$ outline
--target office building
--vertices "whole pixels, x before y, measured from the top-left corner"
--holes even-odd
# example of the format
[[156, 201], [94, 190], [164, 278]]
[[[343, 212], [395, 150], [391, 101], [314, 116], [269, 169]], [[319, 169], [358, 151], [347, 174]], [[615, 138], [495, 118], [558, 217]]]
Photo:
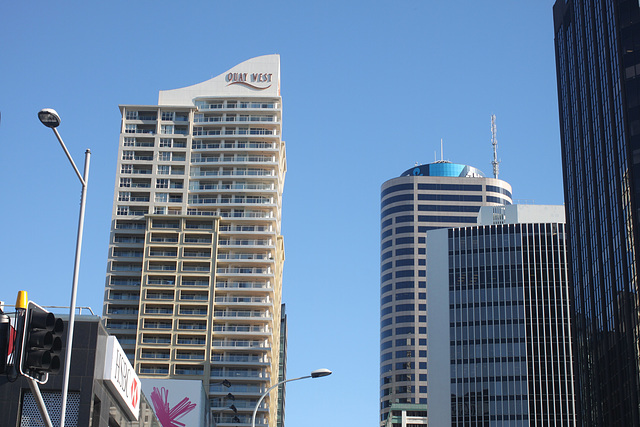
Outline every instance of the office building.
[[386, 422], [392, 404], [412, 404], [423, 405], [427, 403], [427, 331], [426, 308], [427, 277], [426, 262], [426, 232], [431, 229], [466, 226], [476, 224], [478, 212], [482, 205], [501, 206], [512, 204], [511, 186], [502, 180], [485, 177], [481, 171], [470, 166], [441, 161], [411, 168], [396, 178], [386, 181], [381, 188], [381, 277], [380, 378], [381, 426]]
[[[286, 169], [285, 145], [281, 138], [282, 101], [280, 95], [280, 63], [278, 54], [252, 58], [209, 80], [181, 89], [160, 91], [158, 105], [120, 105], [122, 115], [104, 304], [107, 331], [118, 337], [141, 378], [201, 379], [211, 403], [211, 420], [217, 424], [250, 425], [253, 408], [263, 392], [277, 382], [280, 362], [281, 285], [284, 250], [280, 229], [282, 193]], [[258, 411], [257, 425], [276, 425], [277, 391], [273, 391]]]
[[[133, 367], [125, 362], [120, 364], [121, 372], [109, 369], [107, 376], [105, 368], [110, 368], [117, 362], [122, 350], [114, 337], [109, 337], [98, 316], [90, 315], [80, 315], [75, 317], [74, 337], [71, 356], [65, 422], [66, 427], [162, 427], [155, 413], [149, 394], [145, 395], [138, 382], [134, 382]], [[8, 374], [0, 376], [0, 426], [45, 426], [35, 397], [26, 377], [22, 376], [14, 377]], [[58, 372], [49, 374], [47, 383], [38, 385], [49, 416], [54, 426], [60, 425], [63, 378], [63, 369]], [[66, 357], [66, 348], [63, 348], [60, 355], [63, 361]], [[57, 316], [63, 318], [67, 331], [68, 321], [64, 316]], [[126, 382], [126, 391], [122, 391], [122, 385]]]
[[638, 265], [638, 241], [640, 185], [640, 4], [634, 0], [615, 0], [595, 1], [557, 0], [553, 8], [558, 92], [565, 200], [567, 219], [574, 312], [576, 372], [582, 424], [586, 426], [619, 425], [640, 425], [640, 359]]
[[482, 207], [479, 225], [445, 230], [436, 230], [427, 232], [427, 332], [429, 339], [427, 358], [427, 379], [431, 392], [427, 403], [428, 425], [444, 426], [576, 426], [571, 344], [570, 309], [564, 215], [564, 206], [511, 205], [506, 207]]

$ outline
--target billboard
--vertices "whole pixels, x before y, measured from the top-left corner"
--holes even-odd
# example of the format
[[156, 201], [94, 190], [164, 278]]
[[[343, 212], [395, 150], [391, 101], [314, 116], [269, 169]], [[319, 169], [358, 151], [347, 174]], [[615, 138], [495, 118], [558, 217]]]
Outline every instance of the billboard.
[[157, 417], [163, 427], [194, 427], [207, 426], [208, 412], [206, 405], [207, 401], [202, 381], [196, 380], [162, 379], [143, 378], [142, 383], [143, 392], [150, 402]]

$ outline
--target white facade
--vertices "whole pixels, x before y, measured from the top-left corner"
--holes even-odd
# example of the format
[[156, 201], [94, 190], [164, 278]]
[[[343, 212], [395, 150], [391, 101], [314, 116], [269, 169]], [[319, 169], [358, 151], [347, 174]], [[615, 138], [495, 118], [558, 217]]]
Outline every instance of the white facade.
[[478, 215], [478, 225], [508, 224], [525, 223], [541, 223], [545, 222], [554, 223], [565, 223], [565, 210], [564, 206], [552, 205], [530, 205], [516, 204], [505, 206], [489, 206], [481, 208]]
[[[278, 55], [268, 55], [248, 60], [205, 82], [184, 88], [160, 92], [158, 105], [120, 105], [122, 114], [104, 309], [107, 330], [118, 337], [141, 378], [201, 379], [211, 403], [211, 418], [219, 425], [250, 425], [253, 408], [261, 394], [278, 380], [281, 286], [284, 251], [280, 227], [282, 196], [286, 167], [285, 145], [281, 138], [282, 106], [280, 95], [280, 63]], [[277, 391], [273, 391], [258, 413], [257, 425], [275, 425]], [[238, 413], [228, 410], [232, 403]]]

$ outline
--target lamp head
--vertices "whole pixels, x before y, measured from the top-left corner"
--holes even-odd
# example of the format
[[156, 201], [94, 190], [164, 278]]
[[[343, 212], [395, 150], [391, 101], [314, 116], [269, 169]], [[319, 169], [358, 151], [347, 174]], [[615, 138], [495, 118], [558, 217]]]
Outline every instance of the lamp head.
[[55, 128], [59, 126], [61, 122], [60, 116], [58, 114], [54, 109], [49, 108], [45, 108], [38, 112], [38, 117], [42, 124], [43, 124], [47, 127], [51, 128]]
[[332, 371], [328, 369], [325, 368], [314, 370], [311, 374], [312, 379], [313, 378], [317, 378], [327, 376], [332, 374]]

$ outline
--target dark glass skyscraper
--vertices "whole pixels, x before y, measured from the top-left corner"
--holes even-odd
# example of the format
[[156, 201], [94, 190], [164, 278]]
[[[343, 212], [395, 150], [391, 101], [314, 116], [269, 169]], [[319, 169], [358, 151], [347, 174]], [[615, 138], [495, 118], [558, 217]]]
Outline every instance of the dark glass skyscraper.
[[640, 181], [640, 6], [638, 0], [558, 0], [554, 6], [555, 41], [565, 197], [571, 259], [575, 348], [575, 371], [578, 378], [578, 391], [583, 425], [640, 425], [639, 320], [638, 279], [638, 242]]

